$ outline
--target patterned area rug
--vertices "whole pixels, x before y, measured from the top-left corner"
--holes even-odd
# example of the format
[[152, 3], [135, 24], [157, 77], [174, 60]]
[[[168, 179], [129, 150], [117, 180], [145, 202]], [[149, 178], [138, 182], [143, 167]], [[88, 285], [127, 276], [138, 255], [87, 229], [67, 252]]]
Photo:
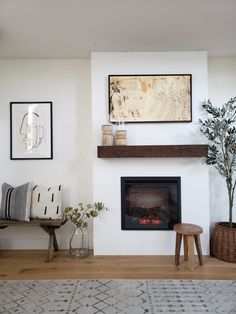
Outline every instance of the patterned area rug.
[[38, 281], [0, 281], [0, 313], [66, 313], [93, 314], [97, 313], [110, 314], [137, 314], [178, 313], [236, 313], [236, 281], [182, 280], [52, 280], [48, 281], [44, 280]]

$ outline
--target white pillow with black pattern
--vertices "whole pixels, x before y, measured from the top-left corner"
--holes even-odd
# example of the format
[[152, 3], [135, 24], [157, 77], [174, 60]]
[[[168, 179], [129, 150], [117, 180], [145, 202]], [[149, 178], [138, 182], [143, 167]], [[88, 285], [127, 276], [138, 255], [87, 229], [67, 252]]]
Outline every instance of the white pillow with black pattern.
[[56, 219], [60, 218], [62, 211], [62, 192], [61, 185], [56, 186], [52, 187], [46, 187], [38, 185], [37, 185], [33, 187], [32, 195], [31, 218], [40, 219]]

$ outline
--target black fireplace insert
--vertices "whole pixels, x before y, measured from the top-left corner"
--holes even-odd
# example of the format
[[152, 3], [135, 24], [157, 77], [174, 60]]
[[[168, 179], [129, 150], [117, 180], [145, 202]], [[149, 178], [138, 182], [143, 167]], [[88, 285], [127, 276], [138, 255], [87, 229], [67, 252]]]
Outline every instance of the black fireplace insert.
[[173, 230], [174, 224], [181, 222], [181, 177], [121, 177], [121, 226], [122, 230]]

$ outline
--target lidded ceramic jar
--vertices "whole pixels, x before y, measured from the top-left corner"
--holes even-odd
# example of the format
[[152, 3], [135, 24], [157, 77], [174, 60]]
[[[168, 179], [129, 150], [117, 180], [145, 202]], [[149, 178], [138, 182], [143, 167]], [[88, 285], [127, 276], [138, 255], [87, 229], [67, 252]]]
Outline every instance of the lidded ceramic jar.
[[102, 146], [112, 146], [113, 144], [113, 133], [112, 135], [113, 129], [113, 125], [111, 124], [106, 124], [102, 125]]

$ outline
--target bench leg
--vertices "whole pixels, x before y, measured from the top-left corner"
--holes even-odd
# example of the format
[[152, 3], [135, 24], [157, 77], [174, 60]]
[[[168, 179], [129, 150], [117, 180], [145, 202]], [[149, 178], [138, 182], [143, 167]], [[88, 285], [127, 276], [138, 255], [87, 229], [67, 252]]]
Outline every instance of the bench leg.
[[55, 229], [53, 229], [53, 243], [54, 251], [58, 252], [59, 250], [57, 241], [55, 231]]
[[51, 262], [53, 258], [53, 234], [51, 233], [50, 232], [49, 237], [48, 252], [46, 260], [46, 262]]
[[41, 226], [44, 231], [48, 233], [49, 237], [48, 252], [46, 260], [46, 262], [49, 262], [53, 260], [53, 247], [55, 252], [59, 250], [58, 247], [55, 231], [55, 227], [49, 226]]

